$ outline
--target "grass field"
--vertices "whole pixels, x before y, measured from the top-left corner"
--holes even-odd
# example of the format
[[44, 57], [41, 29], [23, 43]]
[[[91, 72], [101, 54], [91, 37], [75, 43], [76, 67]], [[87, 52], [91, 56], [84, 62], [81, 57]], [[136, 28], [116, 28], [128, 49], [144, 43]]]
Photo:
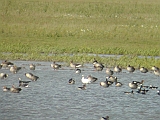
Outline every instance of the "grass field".
[[[138, 64], [151, 66], [151, 64], [160, 66], [160, 61], [154, 58], [150, 59], [147, 58], [138, 60], [139, 63], [127, 56], [129, 55], [133, 58], [138, 59], [137, 55], [146, 56], [160, 56], [160, 8], [160, 0], [106, 0], [108, 1], [102, 0], [0, 0], [1, 5], [0, 9], [1, 13], [0, 26], [0, 53], [1, 59], [11, 59], [34, 60], [50, 60], [65, 61], [71, 59], [82, 62], [87, 61], [91, 62], [94, 56], [87, 56], [87, 53], [102, 54], [107, 54], [126, 55], [122, 58], [122, 62], [117, 61], [122, 65], [127, 65], [129, 60], [133, 64], [138, 66]], [[85, 54], [81, 56], [77, 55], [73, 57], [66, 55], [62, 56], [58, 54], [64, 54], [65, 53], [69, 53], [67, 54], [76, 53], [74, 54], [82, 53]], [[110, 59], [97, 58], [105, 63], [107, 60], [111, 64]], [[48, 56], [49, 53], [56, 54], [52, 56]], [[117, 65], [117, 62], [113, 63]]]

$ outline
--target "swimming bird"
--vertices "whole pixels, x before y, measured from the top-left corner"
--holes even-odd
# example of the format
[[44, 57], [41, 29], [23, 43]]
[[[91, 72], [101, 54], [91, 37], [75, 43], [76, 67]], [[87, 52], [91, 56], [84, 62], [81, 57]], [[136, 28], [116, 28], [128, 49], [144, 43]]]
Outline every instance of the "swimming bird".
[[159, 68], [155, 66], [153, 66], [152, 65], [151, 70], [156, 71], [154, 70], [159, 70]]
[[137, 81], [131, 81], [134, 83], [138, 85], [143, 85], [144, 84], [144, 80], [141, 80], [141, 82]]
[[14, 65], [10, 67], [10, 72], [14, 73], [14, 74], [18, 72], [21, 68], [22, 67], [16, 67], [18, 66]]
[[133, 80], [130, 84], [129, 82], [129, 87], [132, 89], [137, 89], [138, 85], [136, 83], [135, 84]]
[[142, 94], [146, 94], [149, 90], [148, 90], [143, 89], [142, 91], [142, 85], [141, 85], [137, 92], [138, 93]]
[[78, 87], [79, 90], [86, 90], [86, 84], [85, 85], [84, 83], [82, 87]]
[[20, 79], [19, 77], [19, 84], [22, 83], [27, 83], [27, 84], [32, 81], [22, 81], [21, 77]]
[[51, 65], [51, 67], [55, 70], [59, 69], [60, 67], [61, 69], [61, 65], [56, 63], [55, 60]]
[[93, 63], [93, 65], [96, 71], [102, 71], [104, 67], [105, 66], [101, 63], [99, 63], [95, 60]]
[[10, 91], [10, 88], [9, 88], [5, 86], [3, 86], [3, 91], [5, 92]]
[[37, 81], [37, 80], [39, 77], [35, 75], [34, 75], [31, 73], [25, 73], [25, 76], [31, 80], [33, 81]]
[[100, 82], [100, 86], [104, 87], [105, 88], [109, 87], [109, 85], [107, 81], [102, 81], [104, 82]]
[[141, 73], [147, 73], [148, 71], [148, 69], [143, 67], [141, 67], [140, 70]]
[[123, 92], [126, 94], [134, 94], [133, 90], [130, 92]]
[[12, 86], [10, 89], [11, 92], [16, 93], [18, 93], [23, 89], [19, 88], [18, 88], [13, 85]]
[[109, 120], [109, 116], [105, 116], [107, 117], [101, 117], [100, 120]]
[[160, 76], [160, 70], [154, 70], [154, 74], [157, 76]]
[[108, 67], [106, 70], [106, 74], [110, 76], [113, 75], [114, 72], [110, 69]]
[[117, 79], [117, 77], [113, 76], [109, 75], [111, 76], [107, 76], [106, 79], [108, 79], [110, 81], [115, 82]]
[[158, 87], [156, 86], [151, 85], [150, 84], [149, 89], [158, 89]]
[[6, 60], [2, 62], [1, 65], [3, 68], [6, 68], [11, 66], [15, 64], [11, 62], [10, 62]]
[[73, 68], [77, 68], [82, 67], [82, 65], [78, 63], [73, 63], [73, 61], [70, 62], [70, 67]]
[[133, 73], [135, 70], [136, 69], [132, 66], [128, 65], [127, 67], [127, 71], [131, 73]]
[[83, 84], [87, 84], [91, 83], [91, 80], [87, 78], [84, 78], [84, 75], [82, 75], [82, 79], [81, 80]]
[[122, 68], [118, 67], [120, 66], [118, 65], [114, 67], [114, 72], [118, 73], [122, 72]]
[[4, 73], [0, 73], [0, 78], [3, 79], [7, 78], [8, 76], [8, 74]]
[[30, 64], [29, 66], [30, 70], [35, 70], [35, 66], [36, 67], [34, 64]]
[[77, 68], [75, 71], [76, 74], [80, 74], [81, 73], [81, 69]]
[[98, 80], [99, 79], [90, 75], [89, 74], [87, 78], [89, 78], [87, 79], [91, 81], [91, 83], [92, 83]]
[[115, 86], [117, 87], [121, 87], [123, 84], [121, 82], [117, 82], [117, 78], [115, 81]]
[[69, 79], [68, 83], [71, 84], [75, 84], [75, 80], [71, 78], [72, 79]]
[[160, 95], [160, 90], [159, 91], [158, 89], [157, 94]]

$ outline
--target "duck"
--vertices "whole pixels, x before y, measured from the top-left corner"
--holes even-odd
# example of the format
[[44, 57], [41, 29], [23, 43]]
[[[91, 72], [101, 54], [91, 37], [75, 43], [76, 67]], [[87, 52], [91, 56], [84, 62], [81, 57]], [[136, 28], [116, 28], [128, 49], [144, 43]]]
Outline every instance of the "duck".
[[4, 73], [0, 73], [0, 78], [3, 79], [7, 78], [8, 76], [8, 74]]
[[123, 84], [121, 82], [117, 82], [117, 78], [115, 81], [115, 86], [117, 87], [121, 87]]
[[160, 95], [160, 90], [159, 91], [158, 89], [157, 94]]
[[72, 79], [69, 79], [68, 83], [71, 84], [75, 84], [75, 80], [71, 78]]
[[106, 70], [106, 74], [110, 76], [114, 74], [114, 73], [111, 69], [107, 68]]
[[105, 116], [107, 117], [101, 117], [100, 120], [109, 120], [109, 116]]
[[1, 65], [3, 68], [7, 68], [15, 64], [11, 62], [10, 62], [6, 60], [2, 62]]
[[5, 92], [10, 91], [10, 88], [6, 87], [8, 86], [3, 86], [3, 91]]
[[141, 73], [147, 73], [148, 71], [148, 69], [144, 67], [141, 67], [140, 70]]
[[160, 76], [160, 70], [154, 70], [154, 74], [157, 76]]
[[99, 79], [90, 75], [89, 74], [87, 78], [89, 78], [87, 79], [91, 81], [91, 83], [92, 83], [98, 80]]
[[77, 68], [75, 71], [76, 74], [80, 74], [81, 73], [81, 69]]
[[30, 64], [29, 67], [30, 70], [35, 70], [35, 66], [36, 67], [34, 64]]
[[73, 61], [70, 61], [70, 67], [73, 68], [77, 68], [82, 67], [82, 65], [78, 63], [73, 63]]
[[18, 66], [14, 65], [10, 67], [10, 72], [14, 73], [14, 74], [18, 72], [21, 68], [22, 67], [16, 67]]
[[61, 65], [56, 63], [55, 60], [51, 65], [51, 67], [55, 70], [59, 69], [60, 67], [61, 69]]
[[87, 84], [91, 83], [91, 79], [85, 78], [84, 79], [84, 75], [82, 75], [82, 79], [81, 80], [83, 84]]
[[78, 87], [79, 90], [86, 90], [86, 84], [85, 85], [84, 83], [82, 87]]
[[132, 66], [128, 65], [127, 67], [127, 71], [131, 73], [133, 73], [135, 70], [136, 69]]
[[13, 85], [12, 86], [10, 89], [11, 92], [16, 93], [18, 93], [23, 89], [19, 88], [18, 88]]
[[36, 80], [40, 77], [34, 75], [31, 73], [25, 73], [25, 76], [31, 80], [34, 81], [38, 81]]
[[109, 75], [111, 76], [106, 77], [106, 79], [108, 79], [110, 81], [115, 82], [117, 79], [117, 77], [113, 76]]
[[137, 89], [138, 85], [136, 83], [135, 84], [133, 80], [130, 84], [129, 82], [129, 87], [132, 89]]
[[118, 65], [114, 67], [114, 72], [118, 73], [122, 72], [122, 68], [118, 67], [120, 66]]
[[123, 92], [126, 94], [134, 94], [133, 90], [130, 92]]

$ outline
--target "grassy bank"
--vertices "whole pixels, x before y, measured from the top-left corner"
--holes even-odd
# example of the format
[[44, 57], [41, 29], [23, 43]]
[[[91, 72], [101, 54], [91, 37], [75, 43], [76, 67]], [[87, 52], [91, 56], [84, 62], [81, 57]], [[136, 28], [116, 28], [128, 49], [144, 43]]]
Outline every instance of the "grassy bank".
[[[2, 0], [0, 9], [1, 13], [0, 26], [0, 53], [1, 59], [12, 59], [35, 60], [50, 60], [67, 61], [70, 59], [74, 59], [81, 62], [88, 61], [92, 61], [94, 56], [89, 56], [85, 53], [106, 54], [110, 54], [125, 55], [120, 62], [121, 65], [126, 65], [130, 62], [138, 66], [138, 64], [147, 64], [147, 66], [155, 65], [160, 66], [159, 60], [146, 58], [142, 60], [136, 56], [138, 55], [147, 56], [160, 56], [160, 51], [159, 47], [160, 43], [160, 13], [160, 1], [156, 0], [133, 0], [97, 0], [52, 0]], [[98, 58], [101, 62], [113, 64], [111, 58]], [[76, 53], [74, 54], [83, 53], [83, 56], [75, 55], [74, 57], [66, 55], [64, 56], [58, 55], [66, 53], [69, 54]], [[56, 54], [52, 56], [48, 56], [49, 53]], [[9, 52], [13, 54], [3, 54]], [[115, 60], [114, 64], [119, 62]], [[129, 56], [128, 55], [132, 56], [132, 60]]]

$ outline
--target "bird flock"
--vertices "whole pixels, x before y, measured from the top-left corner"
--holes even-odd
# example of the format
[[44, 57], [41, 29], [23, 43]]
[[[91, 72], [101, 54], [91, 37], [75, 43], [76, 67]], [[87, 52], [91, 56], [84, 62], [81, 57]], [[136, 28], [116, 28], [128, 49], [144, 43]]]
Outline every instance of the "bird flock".
[[[99, 62], [94, 58], [93, 63], [92, 61], [93, 69], [93, 70], [99, 72], [103, 72], [103, 69], [105, 69], [106, 76], [105, 81], [100, 81], [98, 82], [100, 87], [105, 88], [109, 88], [109, 87], [114, 85], [116, 87], [122, 87], [124, 84], [118, 81], [116, 74], [123, 72], [123, 69], [118, 65], [113, 68], [113, 69], [106, 67], [101, 63]], [[149, 85], [145, 85], [145, 80], [140, 80], [142, 81], [131, 81], [128, 83], [128, 87], [132, 90], [130, 91], [124, 91], [124, 94], [135, 94], [133, 93], [142, 94], [146, 94], [151, 90], [156, 89], [157, 91], [157, 94], [160, 95], [160, 90], [157, 90], [158, 88], [158, 86]], [[79, 75], [82, 74], [81, 77], [82, 86], [81, 86], [76, 89], [81, 90], [86, 90], [88, 85], [94, 83], [98, 81], [98, 78], [94, 76], [88, 75], [86, 78], [82, 73], [81, 67], [82, 69], [84, 65], [77, 63], [72, 62], [74, 61], [70, 61], [70, 63], [69, 67], [76, 71], [74, 72]], [[14, 93], [19, 93], [23, 88], [24, 87], [29, 87], [29, 83], [33, 81], [36, 81], [40, 78], [31, 72], [28, 72], [29, 73], [24, 73], [25, 76], [28, 80], [23, 81], [20, 77], [19, 80], [19, 86], [17, 87], [13, 84], [12, 83], [11, 87], [3, 86], [2, 88], [4, 92], [8, 92], [7, 91]], [[22, 67], [19, 67], [17, 66], [13, 63], [6, 60], [0, 64], [0, 69], [8, 69], [11, 73], [16, 74], [18, 71], [22, 69]], [[152, 72], [155, 75], [159, 77], [160, 75], [160, 70], [158, 67], [154, 66], [152, 68], [151, 66], [151, 71], [144, 67], [142, 67], [138, 70], [142, 73], [147, 74], [148, 72]], [[61, 69], [63, 65], [58, 64], [54, 61], [50, 66], [52, 69], [57, 70]], [[133, 74], [134, 71], [135, 73], [136, 68], [135, 70], [134, 66], [128, 65], [126, 68], [129, 74]], [[2, 79], [6, 80], [8, 76], [9, 75], [1, 71], [0, 75], [0, 79]], [[36, 70], [36, 65], [32, 64], [29, 64], [29, 67], [30, 71], [32, 71]], [[68, 84], [72, 85], [76, 83], [76, 82], [73, 77], [68, 80]], [[101, 120], [109, 120], [109, 116], [105, 116], [107, 117], [102, 117]]]

